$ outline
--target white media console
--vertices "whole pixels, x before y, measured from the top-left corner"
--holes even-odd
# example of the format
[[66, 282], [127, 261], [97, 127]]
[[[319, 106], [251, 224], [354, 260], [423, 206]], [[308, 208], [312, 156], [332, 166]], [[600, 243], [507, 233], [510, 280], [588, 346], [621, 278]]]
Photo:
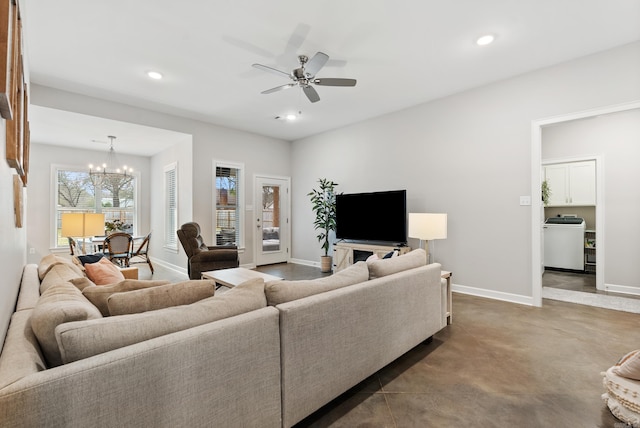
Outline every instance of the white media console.
[[340, 242], [333, 245], [333, 271], [337, 272], [361, 260], [365, 260], [374, 253], [379, 257], [382, 258], [391, 251], [398, 251], [400, 256], [412, 250], [407, 246], [380, 245], [345, 242]]

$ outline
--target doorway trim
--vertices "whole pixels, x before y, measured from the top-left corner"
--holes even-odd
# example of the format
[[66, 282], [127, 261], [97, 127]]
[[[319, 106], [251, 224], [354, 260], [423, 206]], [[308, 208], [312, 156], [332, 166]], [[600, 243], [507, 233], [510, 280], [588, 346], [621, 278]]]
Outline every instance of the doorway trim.
[[[640, 100], [582, 111], [540, 119], [532, 120], [531, 131], [532, 140], [531, 149], [531, 196], [539, 195], [542, 178], [542, 157], [541, 153], [542, 143], [542, 127], [553, 124], [640, 108]], [[534, 306], [542, 307], [542, 241], [541, 236], [542, 212], [543, 208], [541, 198], [532, 196], [531, 215], [531, 225], [532, 247], [531, 251], [532, 295], [532, 302]], [[602, 204], [598, 203], [596, 207], [596, 230], [603, 230], [604, 221]], [[596, 275], [601, 272], [603, 285], [604, 283], [604, 259], [599, 250], [596, 254], [598, 267]], [[601, 198], [604, 190], [603, 181], [599, 175], [597, 180], [597, 198]], [[603, 232], [598, 232], [598, 246], [604, 247], [604, 236]], [[602, 172], [602, 168], [597, 169]]]
[[284, 236], [286, 237], [286, 242], [282, 241], [280, 242], [286, 246], [286, 261], [288, 264], [291, 260], [291, 208], [292, 204], [291, 199], [291, 177], [267, 174], [262, 174], [258, 173], [253, 175], [254, 203], [254, 216], [252, 220], [253, 237], [254, 245], [254, 266], [258, 266], [258, 256], [262, 249], [262, 228], [259, 233], [254, 220], [257, 215], [262, 203], [261, 198], [261, 193], [257, 192], [257, 186], [258, 180], [263, 179], [269, 180], [270, 179], [286, 182], [286, 185], [288, 193], [287, 197], [288, 201], [284, 216], [286, 219]]

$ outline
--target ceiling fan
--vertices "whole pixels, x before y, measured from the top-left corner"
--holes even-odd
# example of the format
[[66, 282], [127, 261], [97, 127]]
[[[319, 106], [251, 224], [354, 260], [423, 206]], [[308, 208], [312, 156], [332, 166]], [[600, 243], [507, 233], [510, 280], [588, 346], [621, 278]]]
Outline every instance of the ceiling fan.
[[316, 75], [329, 59], [328, 55], [322, 52], [318, 52], [310, 59], [305, 55], [299, 55], [298, 60], [300, 64], [300, 68], [296, 68], [290, 73], [284, 72], [271, 67], [260, 64], [251, 65], [255, 68], [290, 78], [293, 82], [266, 90], [261, 92], [263, 94], [268, 94], [297, 86], [301, 87], [303, 91], [309, 100], [314, 103], [320, 100], [318, 93], [312, 85], [327, 86], [338, 86], [351, 87], [356, 85], [356, 79], [338, 78], [316, 78]]

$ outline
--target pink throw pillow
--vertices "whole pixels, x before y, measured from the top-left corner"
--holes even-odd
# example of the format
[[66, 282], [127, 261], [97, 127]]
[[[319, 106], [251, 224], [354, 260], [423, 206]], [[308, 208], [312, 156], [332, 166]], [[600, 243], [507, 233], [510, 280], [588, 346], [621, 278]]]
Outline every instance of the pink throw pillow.
[[85, 264], [84, 267], [88, 278], [97, 285], [103, 285], [112, 284], [124, 280], [124, 276], [117, 266], [115, 265], [106, 258], [102, 258], [100, 261], [90, 264]]

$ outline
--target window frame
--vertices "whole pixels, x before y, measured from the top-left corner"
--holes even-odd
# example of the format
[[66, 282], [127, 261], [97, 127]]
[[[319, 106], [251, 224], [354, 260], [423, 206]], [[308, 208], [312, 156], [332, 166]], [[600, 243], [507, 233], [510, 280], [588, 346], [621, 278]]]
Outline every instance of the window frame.
[[239, 251], [244, 251], [245, 247], [245, 201], [245, 179], [246, 175], [244, 163], [217, 159], [213, 159], [212, 166], [213, 183], [212, 202], [212, 241], [215, 245], [217, 242], [216, 236], [217, 224], [217, 187], [216, 182], [217, 176], [216, 171], [217, 167], [226, 168], [232, 168], [238, 170], [238, 177], [236, 201], [236, 211], [238, 230], [236, 235], [238, 238], [236, 244]]
[[[179, 221], [179, 209], [178, 162], [173, 162], [163, 167], [163, 179], [164, 199], [163, 203], [164, 207], [163, 214], [163, 249], [177, 253], [178, 251], [178, 240], [176, 230], [177, 232]], [[169, 198], [169, 194], [167, 174], [172, 171], [174, 176], [173, 183], [174, 187], [173, 191], [174, 195], [174, 211], [173, 216], [174, 224], [172, 225], [168, 224], [170, 215], [169, 211], [171, 210]], [[173, 229], [173, 233], [169, 233], [170, 226]]]
[[[80, 166], [76, 164], [51, 164], [50, 175], [50, 222], [50, 251], [57, 251], [68, 248], [68, 244], [58, 245], [57, 233], [58, 229], [57, 225], [58, 215], [58, 171], [89, 172], [86, 166]], [[140, 183], [141, 175], [139, 171], [135, 171], [131, 174], [134, 178], [134, 191], [133, 189], [134, 201], [133, 218], [134, 226], [133, 231], [134, 237], [139, 229], [141, 215], [139, 206], [140, 200]], [[94, 212], [103, 212], [97, 211], [94, 206]]]

